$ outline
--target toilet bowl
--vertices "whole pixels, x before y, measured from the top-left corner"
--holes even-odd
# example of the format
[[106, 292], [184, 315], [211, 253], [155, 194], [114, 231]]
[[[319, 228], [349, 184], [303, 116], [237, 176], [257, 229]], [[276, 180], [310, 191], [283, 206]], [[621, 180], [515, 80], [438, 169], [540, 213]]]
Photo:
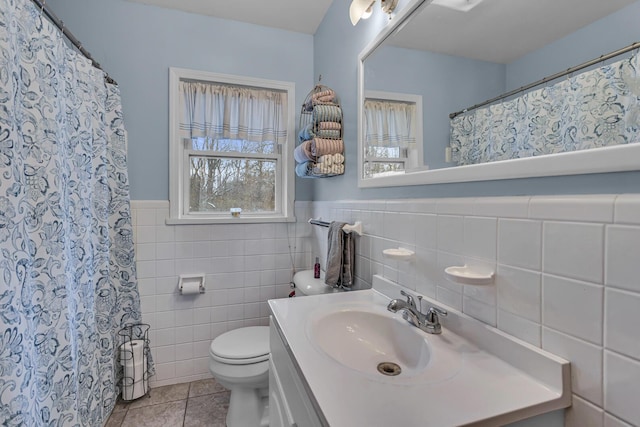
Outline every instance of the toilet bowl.
[[[229, 407], [226, 419], [226, 427], [268, 427], [268, 404], [269, 326], [250, 326], [229, 331], [219, 336], [212, 341], [209, 354], [209, 370], [218, 383], [231, 391]], [[324, 284], [324, 278], [317, 279], [313, 278], [313, 270], [307, 270], [296, 273], [293, 280], [296, 291], [296, 296], [301, 296], [335, 292], [336, 290]]]
[[224, 387], [231, 391], [229, 406], [226, 418], [226, 427], [239, 427], [268, 426], [268, 415], [265, 410], [268, 393], [269, 335], [269, 326], [251, 326], [229, 331], [219, 336], [212, 341], [209, 354], [209, 369], [215, 379]]

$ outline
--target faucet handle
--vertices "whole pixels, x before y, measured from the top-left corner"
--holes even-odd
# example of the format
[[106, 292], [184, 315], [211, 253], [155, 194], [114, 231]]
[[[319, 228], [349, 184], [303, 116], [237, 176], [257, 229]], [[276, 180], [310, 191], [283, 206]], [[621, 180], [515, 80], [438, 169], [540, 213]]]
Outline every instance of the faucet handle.
[[414, 297], [403, 290], [401, 290], [400, 293], [407, 298], [407, 302], [412, 308], [416, 308]]
[[427, 320], [430, 322], [437, 322], [438, 320], [438, 315], [440, 315], [446, 317], [448, 313], [444, 310], [431, 306], [433, 307], [429, 307], [427, 314]]

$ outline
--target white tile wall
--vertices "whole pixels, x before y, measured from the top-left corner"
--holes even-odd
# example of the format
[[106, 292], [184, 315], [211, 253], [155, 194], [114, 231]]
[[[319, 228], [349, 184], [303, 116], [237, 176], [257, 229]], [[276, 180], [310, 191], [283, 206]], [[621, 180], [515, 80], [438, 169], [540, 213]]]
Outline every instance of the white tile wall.
[[[152, 349], [158, 372], [151, 382], [157, 386], [208, 377], [208, 351], [211, 339], [234, 327], [267, 323], [267, 299], [287, 296], [292, 268], [309, 268], [316, 256], [326, 265], [326, 228], [308, 226], [306, 222], [310, 217], [351, 222], [362, 220], [365, 234], [357, 239], [356, 277], [358, 287], [370, 287], [372, 274], [382, 274], [413, 291], [431, 297], [532, 344], [571, 360], [574, 404], [566, 416], [566, 426], [600, 426], [615, 427], [640, 425], [640, 333], [637, 328], [640, 320], [640, 195], [497, 197], [480, 198], [314, 202], [296, 204], [297, 224], [165, 226], [169, 203], [161, 201], [132, 201], [139, 284], [144, 321], [151, 324]], [[496, 284], [484, 287], [470, 287], [448, 282], [442, 272], [446, 266], [466, 263], [496, 270]], [[176, 292], [179, 273], [206, 273], [207, 293], [193, 297], [182, 297]], [[412, 263], [383, 258], [382, 249], [402, 246], [417, 252]]]
[[[328, 220], [363, 221], [365, 234], [358, 239], [356, 267], [357, 286], [368, 287], [373, 274], [381, 274], [416, 292], [432, 297], [530, 343], [542, 347], [571, 361], [574, 404], [566, 413], [566, 425], [570, 427], [602, 427], [640, 426], [640, 257], [640, 194], [622, 195], [504, 197], [441, 199], [312, 202], [312, 216]], [[466, 264], [492, 266], [497, 273], [495, 284], [482, 288], [464, 286], [448, 282], [441, 272], [446, 266]], [[416, 251], [415, 261], [407, 263], [385, 259], [381, 253], [385, 247], [407, 247]], [[320, 257], [324, 266], [326, 255], [326, 230], [312, 228], [311, 255]]]
[[[243, 326], [268, 324], [267, 299], [288, 296], [293, 265], [298, 269], [309, 267], [311, 260], [309, 239], [311, 226], [305, 222], [310, 216], [310, 203], [296, 203], [296, 210], [300, 223], [199, 225], [184, 225], [170, 226], [165, 224], [169, 207], [167, 201], [131, 201], [139, 287], [144, 322], [151, 324], [151, 349], [156, 365], [156, 375], [151, 378], [151, 386], [157, 386], [190, 381], [208, 377], [208, 351], [212, 339], [228, 330]], [[204, 272], [206, 280], [206, 293], [194, 296], [180, 296], [177, 289], [178, 275]]]

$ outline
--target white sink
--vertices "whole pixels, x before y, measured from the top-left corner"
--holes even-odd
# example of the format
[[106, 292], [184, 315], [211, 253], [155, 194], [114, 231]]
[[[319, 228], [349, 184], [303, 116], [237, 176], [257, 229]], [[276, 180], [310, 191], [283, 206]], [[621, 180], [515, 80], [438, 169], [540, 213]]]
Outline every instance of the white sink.
[[410, 325], [398, 314], [393, 314], [382, 308], [366, 307], [355, 303], [335, 306], [323, 307], [311, 313], [307, 322], [307, 336], [315, 348], [341, 365], [377, 381], [402, 384], [441, 381], [453, 376], [460, 366], [460, 356], [443, 349], [430, 345], [428, 334]]
[[[336, 427], [363, 425], [420, 425], [453, 426], [463, 425], [488, 426], [502, 425], [567, 407], [571, 404], [570, 367], [567, 361], [511, 337], [500, 331], [428, 298], [423, 298], [423, 302], [446, 309], [450, 314], [442, 320], [442, 335], [430, 335], [411, 325], [398, 313], [391, 313], [386, 308], [390, 299], [400, 297], [401, 286], [374, 275], [374, 289], [269, 301], [274, 327], [278, 330], [304, 388], [308, 392], [313, 408], [325, 425]], [[379, 372], [377, 367], [382, 361], [398, 364], [402, 372], [396, 376], [389, 376]]]
[[[422, 371], [428, 366], [430, 358], [430, 350], [427, 340], [407, 325], [405, 321], [368, 311], [356, 310], [346, 308], [316, 317], [309, 324], [309, 333], [312, 342], [328, 355], [343, 365], [355, 370], [369, 374], [378, 374], [377, 364], [388, 362], [394, 363], [400, 366], [401, 370], [399, 374], [413, 376]], [[397, 372], [388, 367], [388, 374]]]

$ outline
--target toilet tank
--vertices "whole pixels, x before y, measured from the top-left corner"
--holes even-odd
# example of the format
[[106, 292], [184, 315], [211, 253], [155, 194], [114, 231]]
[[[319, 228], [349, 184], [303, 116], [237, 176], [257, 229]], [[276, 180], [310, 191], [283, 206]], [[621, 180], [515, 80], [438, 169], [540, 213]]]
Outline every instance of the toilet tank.
[[304, 270], [296, 273], [293, 278], [293, 283], [295, 284], [296, 296], [314, 295], [337, 292], [342, 291], [332, 287], [324, 283], [325, 278], [324, 271], [321, 271], [319, 279], [313, 278], [314, 274], [313, 270]]

